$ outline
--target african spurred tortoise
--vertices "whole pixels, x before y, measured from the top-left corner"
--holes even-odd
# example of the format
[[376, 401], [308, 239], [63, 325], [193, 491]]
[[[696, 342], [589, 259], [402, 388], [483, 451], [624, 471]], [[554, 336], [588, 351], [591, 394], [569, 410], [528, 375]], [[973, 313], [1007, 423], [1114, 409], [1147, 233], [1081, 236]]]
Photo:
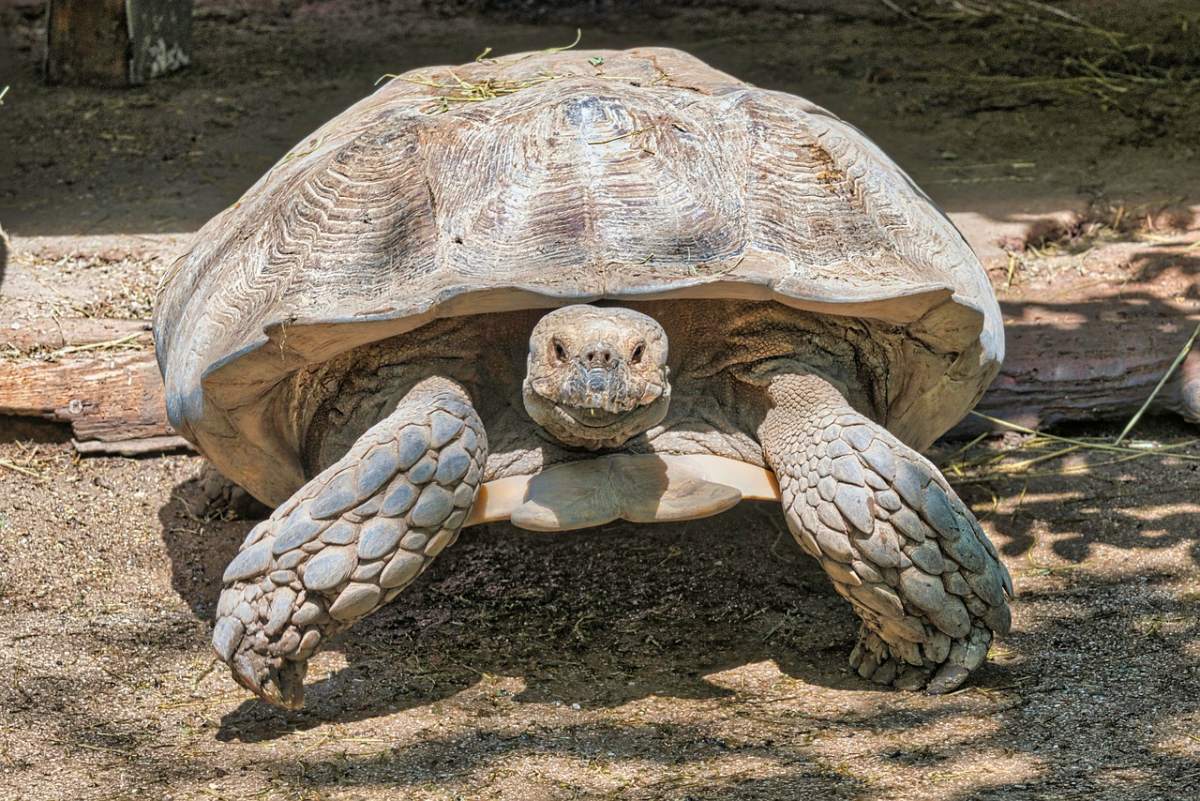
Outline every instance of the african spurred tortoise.
[[326, 639], [395, 598], [468, 524], [500, 518], [536, 530], [567, 530], [611, 521], [679, 520], [715, 514], [746, 498], [780, 497], [788, 526], [863, 620], [850, 664], [874, 682], [941, 692], [957, 687], [983, 662], [994, 633], [1009, 628], [1011, 580], [983, 532], [934, 466], [917, 452], [964, 415], [994, 376], [1004, 352], [1001, 316], [983, 269], [958, 232], [906, 175], [856, 129], [798, 96], [751, 87], [677, 50], [536, 53], [406, 73], [336, 117], [285, 156], [234, 205], [206, 224], [163, 282], [154, 331], [171, 420], [224, 474], [276, 509], [248, 535], [225, 574], [212, 643], [238, 681], [274, 704], [300, 706], [307, 661]]

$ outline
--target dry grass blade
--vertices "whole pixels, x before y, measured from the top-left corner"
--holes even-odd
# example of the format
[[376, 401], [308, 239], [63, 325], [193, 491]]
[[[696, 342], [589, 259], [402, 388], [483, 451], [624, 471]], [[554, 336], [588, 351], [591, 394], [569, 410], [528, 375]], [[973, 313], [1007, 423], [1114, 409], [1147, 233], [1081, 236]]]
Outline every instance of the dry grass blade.
[[880, 0], [881, 4], [897, 14], [924, 28], [931, 29], [934, 28], [930, 23], [904, 8], [900, 6], [892, 0]]
[[1137, 424], [1151, 403], [1160, 392], [1165, 384], [1184, 361], [1200, 334], [1200, 322], [1195, 329], [1167, 370], [1142, 405], [1128, 422], [1114, 442], [1119, 445], [1133, 429]]
[[540, 52], [552, 54], [572, 49], [580, 43], [582, 38], [582, 30], [577, 27], [575, 39], [568, 45], [547, 48]]
[[146, 332], [136, 332], [116, 339], [80, 345], [69, 346], [58, 349], [47, 354], [47, 359], [54, 359], [63, 356], [81, 352], [123, 349], [141, 350], [141, 345], [135, 342]]
[[1060, 470], [1037, 472], [1024, 472], [1026, 468], [1035, 462], [1063, 456], [1068, 452], [1078, 450], [1075, 446], [1047, 455], [1041, 459], [1033, 460], [1013, 466], [1008, 469], [1001, 469], [979, 474], [955, 478], [955, 483], [964, 484], [986, 483], [992, 481], [1020, 478], [1024, 479], [1035, 478], [1054, 478], [1091, 472], [1095, 469], [1129, 462], [1153, 456], [1174, 456], [1187, 459], [1186, 455], [1165, 452], [1195, 445], [1199, 440], [1188, 440], [1184, 442], [1163, 445], [1154, 450], [1144, 451], [1123, 456], [1119, 458], [1103, 461], [1064, 467]]
[[606, 139], [597, 141], [590, 141], [586, 143], [593, 146], [607, 144], [630, 137], [646, 133], [652, 129], [648, 128], [641, 128]]
[[0, 468], [16, 472], [38, 480], [42, 480], [42, 475], [29, 467], [21, 465], [7, 459], [0, 459]]
[[[1138, 448], [1114, 444], [1106, 441], [1092, 441], [1054, 435], [1033, 429], [1008, 421], [990, 416], [973, 410], [972, 415], [1004, 428], [1026, 434], [1037, 436], [1049, 440], [1078, 446], [1085, 449], [1115, 452], [1124, 454], [1153, 455], [1177, 446], [1166, 446], [1155, 444], [1147, 448]], [[1169, 453], [1175, 458], [1191, 461], [1200, 461], [1200, 455]]]
[[452, 70], [447, 70], [448, 75], [453, 79], [453, 83], [438, 82], [427, 76], [409, 77], [401, 75], [387, 74], [378, 79], [392, 78], [447, 93], [431, 98], [432, 103], [423, 108], [422, 112], [428, 114], [446, 113], [456, 104], [481, 102], [516, 93], [520, 91], [564, 76], [557, 74], [546, 74], [527, 79], [517, 80], [498, 78], [489, 78], [477, 82], [462, 78]]
[[[1097, 98], [1106, 110], [1117, 106], [1140, 107], [1148, 102], [1147, 88], [1158, 87], [1174, 96], [1194, 90], [1200, 82], [1188, 77], [1187, 71], [1163, 65], [1156, 56], [1156, 44], [1130, 41], [1127, 34], [1102, 27], [1052, 4], [1033, 0], [938, 0], [900, 5], [882, 0], [890, 8], [894, 5], [907, 19], [912, 15], [923, 22], [978, 31], [986, 29], [1000, 38], [1010, 37], [1026, 46], [1035, 39], [1043, 44], [1044, 55], [1052, 54], [1053, 62], [1030, 74], [1032, 64], [1009, 71], [991, 72], [981, 59], [977, 67], [967, 66], [956, 77], [974, 93], [990, 97], [1020, 93], [1079, 95]], [[1138, 86], [1144, 91], [1132, 92]]]
[[[385, 80], [398, 79], [448, 93], [431, 99], [434, 101], [421, 110], [427, 114], [447, 113], [455, 104], [480, 102], [511, 94], [565, 76], [557, 74], [546, 74], [529, 79], [515, 80], [500, 78], [490, 78], [477, 82], [462, 78], [452, 70], [446, 70], [455, 83], [440, 83], [426, 76], [410, 77], [393, 73], [382, 74], [375, 82], [376, 87]], [[539, 53], [554, 54], [572, 49], [580, 43], [583, 31], [577, 28], [575, 39], [568, 45], [552, 47], [526, 54], [516, 61], [521, 61]], [[496, 59], [488, 57], [494, 48], [488, 46], [473, 60], [477, 63], [494, 63]]]

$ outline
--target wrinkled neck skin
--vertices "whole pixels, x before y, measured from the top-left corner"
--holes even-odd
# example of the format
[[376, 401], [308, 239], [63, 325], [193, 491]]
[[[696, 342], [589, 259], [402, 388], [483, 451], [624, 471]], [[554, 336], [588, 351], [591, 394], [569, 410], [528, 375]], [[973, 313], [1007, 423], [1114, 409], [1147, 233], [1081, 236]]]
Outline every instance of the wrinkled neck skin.
[[[829, 318], [761, 300], [666, 300], [585, 307], [599, 313], [591, 323], [581, 311], [565, 342], [559, 330], [571, 317], [537, 309], [440, 319], [395, 337], [366, 345], [294, 374], [280, 400], [293, 425], [305, 473], [312, 476], [341, 457], [364, 431], [389, 414], [413, 385], [433, 374], [451, 378], [466, 388], [484, 423], [490, 447], [484, 480], [537, 473], [551, 465], [583, 459], [598, 451], [716, 455], [764, 466], [756, 431], [764, 413], [762, 379], [776, 370], [813, 370], [843, 389], [852, 406], [874, 418], [905, 372], [904, 340], [850, 318]], [[570, 365], [555, 367], [550, 355], [557, 332]], [[630, 333], [647, 336], [639, 370], [632, 369], [633, 349], [641, 341]], [[585, 346], [606, 343], [609, 369], [605, 370], [605, 349]], [[620, 309], [633, 317], [606, 318]]]
[[530, 336], [523, 392], [524, 406], [531, 419], [564, 445], [592, 450], [616, 448], [661, 422], [668, 412], [670, 397], [667, 334], [655, 319], [631, 309], [577, 305], [558, 309], [542, 317]]

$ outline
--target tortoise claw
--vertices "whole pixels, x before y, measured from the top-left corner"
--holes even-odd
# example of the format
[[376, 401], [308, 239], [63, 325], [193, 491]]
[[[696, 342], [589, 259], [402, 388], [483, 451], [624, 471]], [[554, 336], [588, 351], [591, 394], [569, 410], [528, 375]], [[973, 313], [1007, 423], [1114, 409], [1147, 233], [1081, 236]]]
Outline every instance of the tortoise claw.
[[304, 678], [307, 663], [264, 657], [252, 651], [244, 651], [236, 656], [230, 664], [233, 676], [238, 683], [272, 705], [293, 710], [302, 708], [304, 701]]

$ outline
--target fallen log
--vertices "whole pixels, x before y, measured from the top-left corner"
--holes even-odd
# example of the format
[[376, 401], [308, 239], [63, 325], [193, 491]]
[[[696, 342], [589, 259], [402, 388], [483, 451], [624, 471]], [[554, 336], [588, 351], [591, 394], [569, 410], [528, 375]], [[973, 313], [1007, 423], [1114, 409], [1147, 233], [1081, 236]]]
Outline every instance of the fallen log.
[[[1030, 262], [1037, 270], [1023, 278], [1006, 259], [989, 271], [1001, 302], [1008, 351], [1001, 371], [976, 408], [978, 412], [1037, 430], [1073, 422], [1127, 419], [1149, 398], [1200, 323], [1200, 253], [1193, 233], [1176, 243], [1123, 242]], [[1147, 412], [1180, 414], [1193, 423], [1200, 423], [1200, 347], [1195, 346], [1159, 393]], [[991, 426], [974, 415], [955, 428], [957, 435], [978, 432]]]
[[169, 450], [187, 446], [185, 441], [176, 435], [166, 419], [161, 381], [152, 352], [141, 351], [131, 353], [98, 355], [86, 353], [52, 362], [23, 360], [0, 363], [0, 414], [38, 417], [70, 425], [78, 449], [82, 452], [142, 453], [154, 450]]
[[166, 421], [161, 381], [155, 361], [149, 320], [85, 316], [98, 310], [128, 313], [124, 295], [147, 296], [157, 278], [147, 266], [166, 260], [176, 244], [173, 240], [147, 244], [143, 237], [114, 242], [112, 236], [85, 240], [19, 240], [6, 270], [0, 270], [0, 415], [36, 417], [69, 425], [78, 452], [130, 455], [189, 447]]
[[[1128, 419], [1148, 398], [1200, 321], [1200, 291], [1195, 276], [1200, 268], [1200, 251], [1186, 240], [1169, 247], [1126, 242], [1093, 249], [1087, 255], [1088, 270], [1079, 270], [1078, 254], [1037, 260], [1028, 273], [1015, 273], [1003, 261], [989, 265], [1006, 321], [1007, 357], [1002, 370], [977, 407], [977, 412], [1037, 429], [1071, 422]], [[0, 415], [29, 415], [70, 424], [77, 449], [82, 453], [138, 454], [187, 447], [166, 421], [161, 383], [146, 320], [45, 317], [24, 320], [15, 328], [0, 318]], [[1150, 406], [1149, 413], [1178, 413], [1200, 423], [1200, 350], [1197, 346]], [[974, 415], [955, 428], [951, 436], [968, 436], [990, 428], [990, 424]]]

